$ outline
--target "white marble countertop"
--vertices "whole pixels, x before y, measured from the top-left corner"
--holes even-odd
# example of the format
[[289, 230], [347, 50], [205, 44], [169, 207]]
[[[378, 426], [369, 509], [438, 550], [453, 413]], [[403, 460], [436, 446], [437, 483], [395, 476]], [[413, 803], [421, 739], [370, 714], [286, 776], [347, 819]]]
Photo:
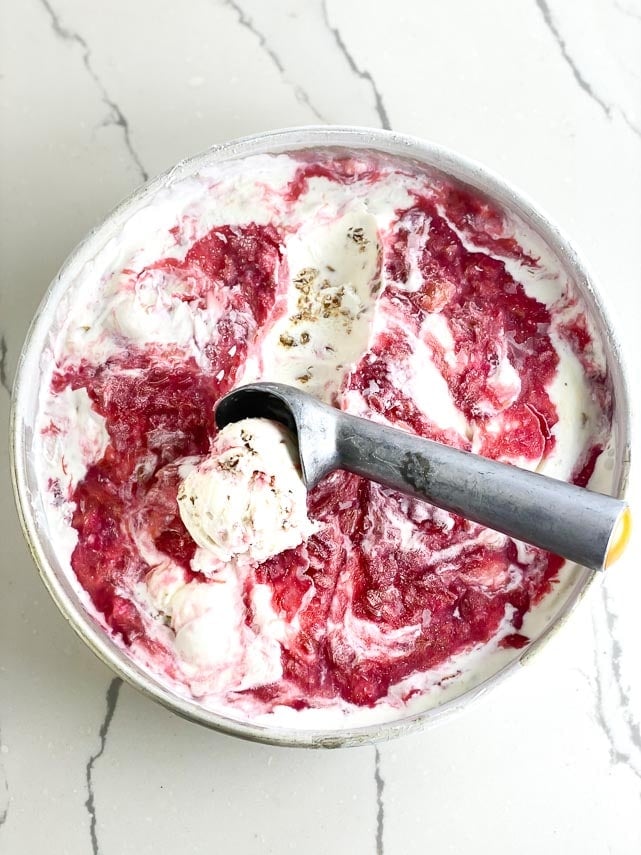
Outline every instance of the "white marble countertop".
[[[183, 157], [219, 141], [278, 126], [323, 122], [381, 125], [430, 138], [487, 164], [534, 198], [583, 248], [613, 309], [639, 402], [641, 287], [641, 5], [639, 0], [380, 0], [271, 0], [109, 0], [7, 0], [1, 7], [0, 89], [2, 120], [0, 175], [0, 420], [6, 426], [12, 377], [29, 320], [62, 260], [84, 233], [137, 184]], [[641, 543], [638, 533], [627, 558], [596, 583], [569, 622], [531, 664], [459, 716], [421, 734], [376, 747], [329, 752], [276, 749], [233, 740], [180, 720], [116, 679], [70, 631], [43, 588], [20, 534], [9, 484], [6, 430], [0, 432], [2, 595], [0, 599], [0, 850], [4, 853], [244, 853], [508, 853], [637, 853], [641, 851], [641, 575], [637, 572]]]

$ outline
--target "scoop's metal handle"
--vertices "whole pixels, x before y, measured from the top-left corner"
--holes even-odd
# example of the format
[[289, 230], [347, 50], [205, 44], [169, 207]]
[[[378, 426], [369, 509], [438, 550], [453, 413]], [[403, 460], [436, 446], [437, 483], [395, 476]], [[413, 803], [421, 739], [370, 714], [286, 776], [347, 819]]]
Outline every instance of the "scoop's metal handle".
[[224, 396], [216, 407], [217, 426], [248, 417], [267, 417], [283, 423], [296, 433], [303, 480], [310, 490], [330, 471], [342, 468], [418, 498], [510, 536], [537, 546], [594, 570], [604, 569], [621, 554], [629, 537], [631, 522], [629, 509], [623, 501], [506, 464], [497, 462], [349, 414], [327, 405], [296, 388], [278, 383], [261, 382], [240, 387]]
[[337, 418], [336, 435], [337, 466], [421, 499], [510, 536], [542, 548], [594, 570], [604, 569], [629, 530], [629, 510], [623, 501], [535, 473], [465, 452], [348, 414], [340, 413]]

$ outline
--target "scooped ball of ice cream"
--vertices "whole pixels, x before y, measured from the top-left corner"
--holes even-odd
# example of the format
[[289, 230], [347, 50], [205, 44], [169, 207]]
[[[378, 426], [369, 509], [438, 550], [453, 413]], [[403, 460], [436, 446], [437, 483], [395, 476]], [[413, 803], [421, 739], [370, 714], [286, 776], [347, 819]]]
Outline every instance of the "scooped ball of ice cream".
[[223, 563], [235, 562], [244, 565], [256, 565], [275, 555], [299, 545], [315, 530], [307, 515], [307, 494], [293, 443], [285, 428], [278, 424], [264, 419], [246, 419], [228, 425], [217, 434], [209, 455], [189, 472], [178, 490], [178, 503], [181, 517], [192, 538], [200, 547], [209, 551]]

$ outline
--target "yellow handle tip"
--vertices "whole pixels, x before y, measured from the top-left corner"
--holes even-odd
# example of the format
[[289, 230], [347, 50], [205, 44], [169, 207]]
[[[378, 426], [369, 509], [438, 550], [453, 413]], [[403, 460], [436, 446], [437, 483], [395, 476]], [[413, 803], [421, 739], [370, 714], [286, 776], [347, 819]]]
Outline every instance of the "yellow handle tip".
[[605, 562], [605, 568], [609, 567], [621, 557], [630, 538], [632, 524], [632, 520], [630, 508], [626, 507], [620, 515], [613, 530], [607, 552]]

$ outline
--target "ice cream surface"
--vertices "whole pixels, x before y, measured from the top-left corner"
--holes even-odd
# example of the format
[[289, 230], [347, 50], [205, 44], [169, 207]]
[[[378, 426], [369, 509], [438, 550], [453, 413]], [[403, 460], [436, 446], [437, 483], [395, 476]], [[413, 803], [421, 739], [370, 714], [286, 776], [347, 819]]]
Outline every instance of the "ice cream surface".
[[538, 237], [486, 199], [417, 163], [372, 152], [327, 149], [248, 157], [209, 165], [188, 177], [165, 184], [139, 205], [67, 287], [42, 360], [43, 382], [38, 421], [37, 461], [47, 520], [62, 561], [86, 593], [94, 614], [119, 645], [173, 691], [234, 718], [339, 725], [370, 713], [382, 721], [439, 701], [444, 687], [462, 685], [474, 668], [528, 644], [527, 622], [563, 578], [563, 562], [554, 556], [353, 475], [335, 471], [307, 495], [285, 433], [274, 423], [249, 419], [216, 432], [213, 414], [216, 401], [235, 386], [260, 379], [291, 383], [342, 409], [477, 453], [585, 485], [603, 454], [609, 435], [611, 405], [603, 354], [572, 283]]

